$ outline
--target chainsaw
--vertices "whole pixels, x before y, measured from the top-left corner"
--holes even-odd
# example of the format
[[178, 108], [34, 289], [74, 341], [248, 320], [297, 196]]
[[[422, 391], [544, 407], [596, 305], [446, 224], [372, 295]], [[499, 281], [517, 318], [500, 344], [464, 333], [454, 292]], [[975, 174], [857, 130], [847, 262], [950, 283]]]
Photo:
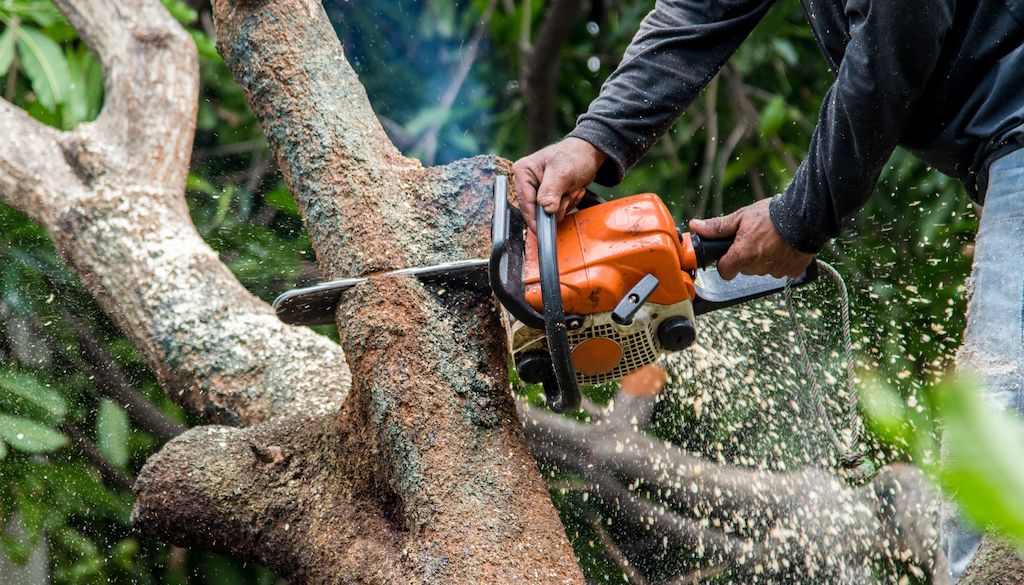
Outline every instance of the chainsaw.
[[[815, 261], [796, 279], [740, 275], [726, 282], [711, 265], [727, 253], [733, 239], [705, 239], [678, 229], [670, 212], [658, 196], [649, 192], [605, 202], [589, 191], [574, 211], [560, 222], [537, 205], [537, 234], [527, 231], [521, 211], [509, 204], [509, 177], [500, 175], [495, 179], [491, 253], [489, 258], [397, 270], [384, 274], [414, 276], [425, 282], [448, 283], [466, 279], [467, 275], [486, 273], [491, 288], [506, 313], [513, 364], [521, 381], [542, 385], [549, 407], [558, 412], [577, 409], [581, 401], [580, 386], [612, 382], [668, 353], [684, 350], [696, 341], [695, 317], [812, 282], [819, 275]], [[289, 291], [278, 297], [272, 305], [285, 323], [310, 325], [332, 323], [343, 292], [367, 279], [350, 277]]]

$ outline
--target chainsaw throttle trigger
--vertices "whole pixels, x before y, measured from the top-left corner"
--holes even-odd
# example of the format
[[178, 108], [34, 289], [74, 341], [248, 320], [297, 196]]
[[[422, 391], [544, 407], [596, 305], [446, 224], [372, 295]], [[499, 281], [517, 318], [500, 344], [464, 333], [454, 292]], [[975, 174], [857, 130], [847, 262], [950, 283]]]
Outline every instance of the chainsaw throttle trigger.
[[554, 216], [546, 212], [542, 206], [537, 205], [537, 238], [539, 273], [544, 313], [544, 326], [555, 379], [545, 380], [543, 386], [550, 408], [556, 412], [576, 410], [581, 402], [581, 395], [572, 361], [561, 289], [557, 252], [557, 223]]
[[708, 267], [719, 260], [724, 257], [734, 242], [734, 238], [711, 239], [703, 238], [694, 233], [691, 233], [691, 239], [696, 257], [698, 267], [703, 269]]
[[635, 315], [654, 291], [660, 283], [659, 279], [652, 274], [647, 274], [622, 298], [613, 311], [611, 316], [612, 320], [620, 325], [630, 325]]

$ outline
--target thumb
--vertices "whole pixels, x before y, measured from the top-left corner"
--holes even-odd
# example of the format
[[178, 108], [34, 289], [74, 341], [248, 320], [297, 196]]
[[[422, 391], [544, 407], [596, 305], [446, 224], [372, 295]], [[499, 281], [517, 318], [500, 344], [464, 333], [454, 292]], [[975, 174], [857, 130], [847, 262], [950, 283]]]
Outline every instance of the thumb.
[[715, 239], [724, 238], [735, 235], [739, 227], [740, 219], [738, 213], [733, 213], [725, 216], [710, 218], [705, 220], [697, 219], [691, 220], [689, 224], [690, 229], [702, 237]]

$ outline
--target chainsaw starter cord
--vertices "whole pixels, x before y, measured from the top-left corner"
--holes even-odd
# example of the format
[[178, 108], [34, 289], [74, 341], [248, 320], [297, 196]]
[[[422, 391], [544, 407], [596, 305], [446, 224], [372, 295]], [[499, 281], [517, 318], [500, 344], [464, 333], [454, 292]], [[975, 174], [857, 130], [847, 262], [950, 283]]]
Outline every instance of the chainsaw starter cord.
[[864, 455], [858, 448], [860, 440], [861, 428], [855, 384], [849, 293], [845, 282], [840, 273], [830, 264], [820, 259], [816, 261], [820, 270], [828, 274], [838, 288], [842, 326], [843, 348], [846, 371], [847, 412], [850, 435], [849, 443], [844, 441], [834, 427], [826, 410], [823, 398], [823, 392], [809, 355], [803, 329], [797, 315], [791, 287], [787, 286], [784, 291], [785, 304], [795, 335], [805, 375], [810, 385], [811, 393], [818, 416], [828, 433], [833, 446], [839, 455], [839, 467], [852, 482], [860, 482], [866, 480], [872, 473]]

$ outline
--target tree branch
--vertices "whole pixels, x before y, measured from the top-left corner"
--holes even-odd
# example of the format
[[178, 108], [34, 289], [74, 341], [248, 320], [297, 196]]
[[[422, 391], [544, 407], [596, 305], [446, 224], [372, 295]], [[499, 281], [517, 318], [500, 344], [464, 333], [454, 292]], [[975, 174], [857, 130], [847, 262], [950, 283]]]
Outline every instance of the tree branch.
[[106, 71], [106, 98], [99, 119], [66, 133], [43, 127], [9, 104], [0, 103], [0, 131], [19, 138], [0, 144], [0, 199], [26, 212], [46, 226], [60, 254], [121, 329], [132, 339], [171, 396], [205, 419], [236, 424], [250, 424], [293, 409], [326, 413], [337, 409], [348, 388], [349, 378], [343, 354], [334, 343], [309, 331], [282, 325], [267, 305], [246, 292], [195, 230], [183, 195], [194, 129], [198, 89], [198, 69], [194, 43], [158, 3], [145, 0], [66, 0], [59, 3], [83, 38], [95, 49]]
[[249, 428], [197, 427], [174, 439], [149, 460], [137, 479], [133, 525], [145, 535], [187, 547], [196, 547], [230, 554], [265, 565], [296, 583], [336, 583], [349, 578], [367, 583], [410, 582], [416, 576], [403, 568], [402, 547], [409, 536], [394, 519], [398, 511], [381, 507], [393, 501], [365, 470], [353, 468], [359, 453], [372, 448], [359, 433], [340, 429], [336, 415], [283, 418]]
[[[524, 409], [520, 403], [520, 413], [534, 455], [550, 464], [590, 475], [597, 468], [642, 485], [676, 510], [707, 520], [740, 538], [748, 539], [754, 547], [743, 553], [718, 557], [743, 573], [761, 571], [786, 573], [800, 567], [811, 575], [833, 572], [839, 575], [860, 575], [861, 567], [881, 560], [893, 564], [905, 561], [915, 563], [938, 578], [947, 570], [934, 529], [939, 496], [918, 470], [909, 466], [889, 466], [864, 487], [851, 490], [827, 473], [812, 469], [783, 474], [724, 465], [697, 458], [665, 442], [653, 440], [638, 430], [606, 422], [588, 425], [538, 409]], [[642, 509], [646, 505], [637, 494], [616, 492], [607, 480], [599, 485], [620, 502], [630, 502], [637, 518], [672, 512]], [[673, 522], [655, 521], [653, 528], [688, 543], [699, 536], [673, 528]], [[717, 530], [704, 528], [709, 535], [719, 534]], [[716, 550], [729, 551], [721, 542]]]
[[66, 166], [52, 163], [62, 159], [62, 152], [59, 144], [60, 132], [31, 118], [26, 112], [4, 100], [0, 100], [0, 135], [5, 137], [0, 143], [0, 201], [21, 210], [37, 221], [44, 223], [52, 222], [55, 211], [54, 204], [67, 190], [73, 189], [76, 182]]
[[578, 17], [582, 6], [582, 0], [552, 0], [543, 22], [540, 26], [532, 46], [528, 52], [527, 63], [522, 75], [521, 85], [526, 102], [528, 145], [529, 150], [534, 151], [542, 148], [548, 144], [556, 127], [557, 97], [561, 49], [569, 37], [568, 32]]

